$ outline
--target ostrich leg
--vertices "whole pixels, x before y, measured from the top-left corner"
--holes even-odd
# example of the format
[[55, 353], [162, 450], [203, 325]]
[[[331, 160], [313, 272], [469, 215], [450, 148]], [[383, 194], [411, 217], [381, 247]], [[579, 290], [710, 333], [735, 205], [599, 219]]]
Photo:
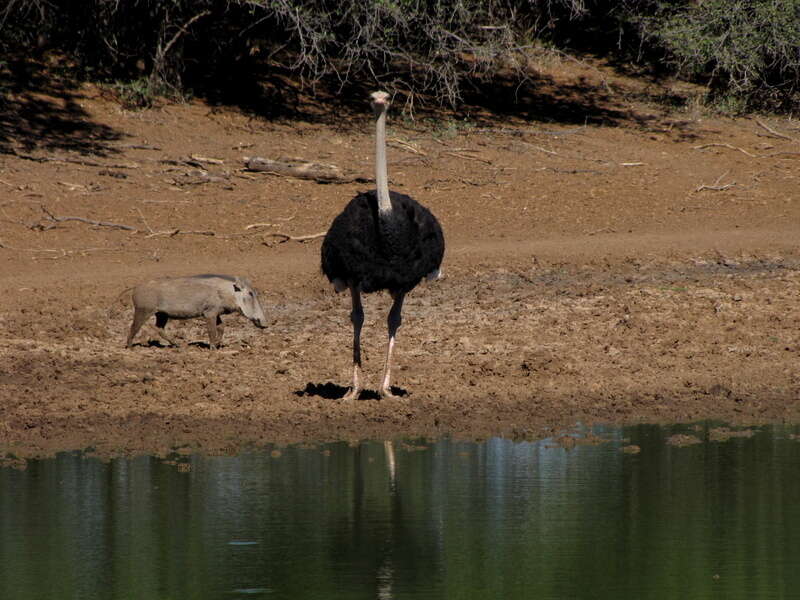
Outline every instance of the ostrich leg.
[[386, 362], [380, 390], [380, 395], [384, 398], [388, 399], [397, 398], [391, 392], [390, 386], [392, 357], [395, 341], [396, 333], [400, 326], [402, 321], [401, 312], [405, 294], [403, 293], [392, 293], [393, 303], [387, 319], [389, 336], [387, 350]]
[[361, 388], [360, 380], [361, 378], [361, 357], [360, 338], [364, 317], [363, 307], [361, 301], [359, 285], [350, 285], [350, 289], [352, 302], [351, 321], [353, 325], [353, 384], [351, 390], [343, 398], [343, 400], [354, 400], [358, 398]]

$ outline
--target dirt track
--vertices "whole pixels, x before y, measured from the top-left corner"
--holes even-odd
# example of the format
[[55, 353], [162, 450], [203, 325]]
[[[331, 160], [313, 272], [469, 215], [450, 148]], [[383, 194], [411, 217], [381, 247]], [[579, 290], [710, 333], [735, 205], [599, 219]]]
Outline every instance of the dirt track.
[[[502, 434], [534, 438], [579, 422], [690, 421], [709, 418], [742, 423], [800, 420], [800, 197], [798, 191], [799, 144], [771, 136], [752, 119], [729, 120], [670, 115], [649, 107], [624, 105], [631, 118], [605, 126], [574, 127], [509, 119], [480, 128], [457, 123], [414, 130], [390, 121], [390, 177], [394, 188], [413, 195], [437, 213], [447, 236], [444, 280], [415, 289], [405, 306], [394, 379], [403, 400], [382, 401], [373, 392], [350, 404], [339, 401], [350, 374], [349, 298], [333, 293], [319, 271], [319, 241], [280, 243], [268, 233], [309, 234], [322, 231], [351, 196], [369, 184], [330, 185], [241, 171], [243, 156], [292, 156], [333, 163], [359, 174], [370, 175], [372, 143], [369, 119], [333, 125], [263, 121], [197, 104], [126, 113], [88, 87], [70, 94], [73, 119], [88, 126], [55, 135], [19, 119], [17, 153], [0, 157], [0, 452], [26, 458], [65, 449], [92, 447], [98, 454], [167, 452], [179, 446], [221, 453], [252, 443], [454, 434], [465, 438]], [[177, 349], [148, 344], [145, 331], [132, 351], [123, 347], [132, 309], [119, 295], [126, 288], [150, 276], [224, 272], [248, 275], [260, 288], [272, 324], [262, 333], [241, 318], [228, 318], [224, 349], [210, 352], [202, 322], [174, 323], [172, 332], [190, 344]], [[388, 297], [369, 296], [364, 334], [367, 387], [374, 390], [382, 367]], [[72, 221], [54, 223], [41, 207], [57, 217], [74, 216], [135, 227], [136, 232]], [[785, 120], [771, 123], [798, 138]], [[64, 99], [44, 97], [56, 111]]]

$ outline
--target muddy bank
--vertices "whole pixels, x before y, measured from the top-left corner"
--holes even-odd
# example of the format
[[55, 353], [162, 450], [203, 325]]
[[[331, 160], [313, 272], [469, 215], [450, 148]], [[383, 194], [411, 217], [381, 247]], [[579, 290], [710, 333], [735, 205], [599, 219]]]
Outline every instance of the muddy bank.
[[[629, 106], [642, 117], [625, 126], [581, 128], [559, 137], [537, 123], [509, 122], [496, 129], [418, 130], [392, 125], [389, 157], [392, 186], [419, 198], [436, 213], [448, 237], [444, 280], [415, 289], [408, 298], [398, 342], [394, 383], [403, 399], [382, 401], [374, 394], [385, 351], [387, 296], [367, 296], [364, 347], [367, 391], [358, 402], [340, 402], [350, 376], [349, 298], [334, 294], [319, 272], [319, 238], [302, 243], [271, 234], [317, 234], [364, 184], [331, 185], [242, 171], [243, 156], [299, 156], [359, 172], [371, 155], [369, 123], [352, 123], [350, 127], [259, 122], [232, 111], [211, 115], [203, 105], [172, 106], [142, 114], [123, 112], [86, 87], [79, 101], [89, 118], [120, 134], [104, 153], [88, 158], [69, 150], [31, 149], [43, 157], [76, 159], [37, 161], [5, 154], [0, 160], [3, 195], [0, 235], [0, 451], [8, 456], [35, 457], [66, 449], [92, 448], [99, 454], [165, 452], [178, 448], [227, 453], [258, 443], [428, 436], [539, 438], [584, 423], [680, 422], [713, 419], [739, 424], [798, 420], [800, 381], [800, 203], [796, 198], [797, 160], [782, 150], [786, 140], [766, 139], [749, 120], [678, 119], [647, 107]], [[120, 292], [145, 278], [215, 271], [246, 275], [261, 288], [269, 322], [263, 333], [241, 318], [229, 317], [222, 350], [210, 351], [201, 320], [169, 325], [184, 347], [165, 348], [144, 330], [131, 350], [123, 347], [132, 312]], [[725, 173], [737, 184], [718, 190], [699, 189]], [[222, 161], [201, 163], [187, 155]]]

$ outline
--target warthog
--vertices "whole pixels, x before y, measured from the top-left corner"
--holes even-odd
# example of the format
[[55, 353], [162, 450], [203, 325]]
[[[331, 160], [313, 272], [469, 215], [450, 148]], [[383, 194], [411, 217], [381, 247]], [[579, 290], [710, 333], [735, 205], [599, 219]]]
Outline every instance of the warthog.
[[134, 316], [125, 347], [130, 348], [136, 335], [145, 321], [155, 313], [155, 324], [159, 335], [174, 346], [180, 345], [166, 334], [165, 327], [170, 319], [184, 319], [205, 317], [210, 341], [211, 348], [217, 348], [221, 340], [224, 328], [221, 315], [237, 312], [248, 318], [259, 328], [266, 327], [265, 316], [256, 291], [247, 279], [235, 276], [212, 274], [203, 274], [186, 277], [156, 279], [133, 287]]

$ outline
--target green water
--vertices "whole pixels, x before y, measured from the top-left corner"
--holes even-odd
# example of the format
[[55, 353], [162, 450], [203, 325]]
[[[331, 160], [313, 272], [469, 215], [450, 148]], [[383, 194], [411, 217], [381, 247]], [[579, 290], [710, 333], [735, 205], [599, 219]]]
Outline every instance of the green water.
[[[275, 449], [233, 457], [181, 457], [189, 472], [151, 456], [102, 462], [73, 453], [30, 463], [26, 470], [0, 469], [0, 600], [314, 598], [324, 599], [427, 598], [568, 599], [572, 598], [769, 599], [800, 597], [800, 441], [793, 439], [800, 427], [762, 427], [753, 436], [680, 447], [665, 444], [665, 438], [678, 431], [707, 437], [708, 431], [639, 426], [620, 430], [594, 430], [610, 442], [564, 449], [547, 440], [534, 443], [493, 439], [483, 443], [436, 442], [419, 449], [375, 442]], [[638, 455], [621, 451], [628, 443], [640, 446]]]

